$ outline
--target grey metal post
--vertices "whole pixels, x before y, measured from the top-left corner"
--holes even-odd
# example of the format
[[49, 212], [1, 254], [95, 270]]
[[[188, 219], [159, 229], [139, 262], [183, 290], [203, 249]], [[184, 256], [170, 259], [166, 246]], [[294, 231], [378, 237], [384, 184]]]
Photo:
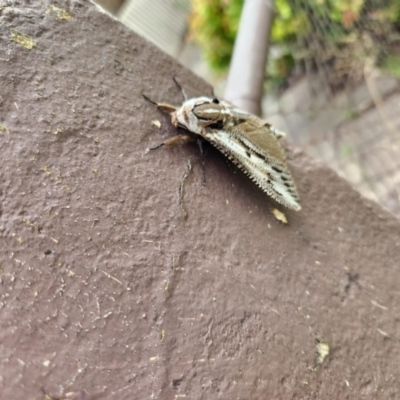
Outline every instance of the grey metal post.
[[225, 92], [225, 99], [233, 103], [239, 108], [257, 115], [261, 115], [261, 100], [263, 92], [263, 84], [270, 32], [273, 18], [274, 0], [246, 0], [244, 4], [240, 21], [239, 30], [236, 39]]

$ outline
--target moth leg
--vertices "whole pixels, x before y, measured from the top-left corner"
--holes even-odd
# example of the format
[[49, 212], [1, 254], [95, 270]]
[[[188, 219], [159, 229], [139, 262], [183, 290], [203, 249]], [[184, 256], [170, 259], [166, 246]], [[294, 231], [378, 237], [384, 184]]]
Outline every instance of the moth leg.
[[205, 156], [206, 154], [204, 150], [204, 145], [203, 147], [204, 141], [201, 139], [197, 139], [197, 144], [199, 148], [201, 157], [202, 172], [203, 178], [203, 183], [205, 186], [206, 182], [205, 165]]
[[145, 100], [156, 106], [157, 108], [166, 113], [170, 114], [176, 111], [177, 109], [178, 108], [174, 106], [166, 103], [159, 103], [155, 102], [147, 97], [146, 95], [142, 94]]
[[225, 164], [231, 173], [236, 174], [237, 172], [237, 170], [236, 170], [234, 165], [230, 160], [225, 157], [223, 159], [225, 163]]
[[171, 114], [177, 110], [177, 107], [174, 106], [166, 103], [158, 103], [157, 106], [157, 108], [166, 113]]
[[183, 88], [176, 79], [175, 75], [173, 75], [173, 79], [178, 88], [180, 89], [185, 100], [189, 99], [188, 98], [186, 93], [184, 89]]
[[150, 150], [155, 150], [163, 146], [167, 146], [182, 145], [195, 141], [194, 137], [188, 134], [180, 134], [171, 137], [165, 140], [165, 141], [158, 145], [154, 147], [149, 149]]

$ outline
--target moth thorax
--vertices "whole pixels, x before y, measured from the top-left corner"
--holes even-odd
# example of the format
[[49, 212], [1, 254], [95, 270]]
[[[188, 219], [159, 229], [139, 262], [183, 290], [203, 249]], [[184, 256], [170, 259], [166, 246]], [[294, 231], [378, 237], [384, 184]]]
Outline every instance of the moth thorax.
[[203, 128], [199, 123], [198, 119], [192, 111], [190, 104], [186, 104], [182, 105], [177, 111], [171, 114], [171, 120], [173, 125], [183, 127], [190, 131], [194, 133], [200, 134]]

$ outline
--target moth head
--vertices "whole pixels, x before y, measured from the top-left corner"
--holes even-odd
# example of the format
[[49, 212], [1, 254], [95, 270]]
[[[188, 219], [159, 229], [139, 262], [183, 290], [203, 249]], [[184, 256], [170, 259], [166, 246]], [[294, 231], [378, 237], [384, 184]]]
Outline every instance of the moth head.
[[175, 113], [176, 121], [178, 125], [195, 133], [201, 134], [204, 128], [213, 125], [218, 124], [223, 122], [224, 117], [223, 113], [224, 107], [219, 103], [218, 99], [215, 99], [207, 97], [197, 97], [185, 101], [179, 109]]

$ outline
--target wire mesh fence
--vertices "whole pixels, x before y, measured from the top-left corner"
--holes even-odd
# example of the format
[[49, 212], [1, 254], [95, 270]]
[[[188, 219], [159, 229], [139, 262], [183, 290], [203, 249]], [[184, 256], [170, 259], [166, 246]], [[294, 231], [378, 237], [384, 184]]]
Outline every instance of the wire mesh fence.
[[[298, 132], [296, 124], [290, 123], [290, 114], [282, 114], [288, 124], [292, 139], [300, 143], [306, 152], [328, 164], [365, 196], [378, 202], [384, 207], [400, 217], [400, 117], [398, 112], [400, 101], [399, 82], [389, 76], [400, 76], [400, 2], [389, 0], [359, 0], [351, 2], [338, 0], [290, 0], [291, 11], [302, 28], [296, 36], [296, 44], [287, 43], [294, 48], [293, 54], [298, 68], [309, 83], [308, 89], [321, 105], [317, 111], [311, 107], [304, 111], [315, 114], [303, 121], [301, 139], [297, 138]], [[285, 96], [297, 94], [290, 88]]]

